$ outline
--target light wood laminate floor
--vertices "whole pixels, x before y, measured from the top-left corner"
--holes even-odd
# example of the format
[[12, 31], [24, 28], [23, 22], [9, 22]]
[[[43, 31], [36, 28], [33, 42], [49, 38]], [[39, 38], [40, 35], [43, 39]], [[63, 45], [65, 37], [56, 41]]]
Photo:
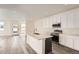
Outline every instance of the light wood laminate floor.
[[0, 36], [0, 54], [22, 54], [26, 53], [27, 54], [28, 53], [25, 47], [23, 40], [20, 36]]

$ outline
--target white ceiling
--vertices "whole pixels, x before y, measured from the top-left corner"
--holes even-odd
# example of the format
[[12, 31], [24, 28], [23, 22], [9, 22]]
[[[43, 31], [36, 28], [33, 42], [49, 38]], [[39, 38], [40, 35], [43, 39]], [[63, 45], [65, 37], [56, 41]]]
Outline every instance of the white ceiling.
[[48, 16], [53, 15], [57, 13], [61, 12], [75, 8], [79, 7], [79, 5], [78, 4], [72, 5], [56, 4], [6, 4], [8, 5], [4, 4], [2, 4], [1, 3], [0, 8], [4, 8], [8, 9], [15, 10], [18, 12], [25, 14], [30, 20], [33, 19], [35, 20], [38, 19]]

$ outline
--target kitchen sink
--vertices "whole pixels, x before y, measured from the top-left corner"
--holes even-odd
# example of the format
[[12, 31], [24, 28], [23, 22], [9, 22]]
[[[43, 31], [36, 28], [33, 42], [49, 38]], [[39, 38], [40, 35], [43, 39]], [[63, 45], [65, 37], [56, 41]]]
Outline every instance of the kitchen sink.
[[33, 33], [36, 35], [41, 35], [38, 33]]

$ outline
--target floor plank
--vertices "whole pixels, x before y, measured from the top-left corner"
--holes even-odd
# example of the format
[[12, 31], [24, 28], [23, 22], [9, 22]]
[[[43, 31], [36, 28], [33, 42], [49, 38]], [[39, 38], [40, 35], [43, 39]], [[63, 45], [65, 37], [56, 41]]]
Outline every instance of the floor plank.
[[52, 53], [57, 54], [79, 54], [79, 51], [74, 50], [72, 49], [59, 44], [58, 43], [53, 41], [52, 44]]

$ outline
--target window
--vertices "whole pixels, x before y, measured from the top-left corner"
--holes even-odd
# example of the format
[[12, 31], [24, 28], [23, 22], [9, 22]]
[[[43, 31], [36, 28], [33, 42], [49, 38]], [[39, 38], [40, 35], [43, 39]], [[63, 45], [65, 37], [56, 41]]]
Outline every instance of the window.
[[21, 24], [21, 30], [24, 31], [25, 31], [25, 24]]
[[2, 21], [0, 21], [0, 31], [3, 31], [4, 29], [4, 22]]
[[25, 34], [26, 28], [26, 24], [22, 23], [21, 26], [21, 34]]
[[13, 25], [13, 33], [17, 33], [18, 32], [18, 28], [17, 25]]

